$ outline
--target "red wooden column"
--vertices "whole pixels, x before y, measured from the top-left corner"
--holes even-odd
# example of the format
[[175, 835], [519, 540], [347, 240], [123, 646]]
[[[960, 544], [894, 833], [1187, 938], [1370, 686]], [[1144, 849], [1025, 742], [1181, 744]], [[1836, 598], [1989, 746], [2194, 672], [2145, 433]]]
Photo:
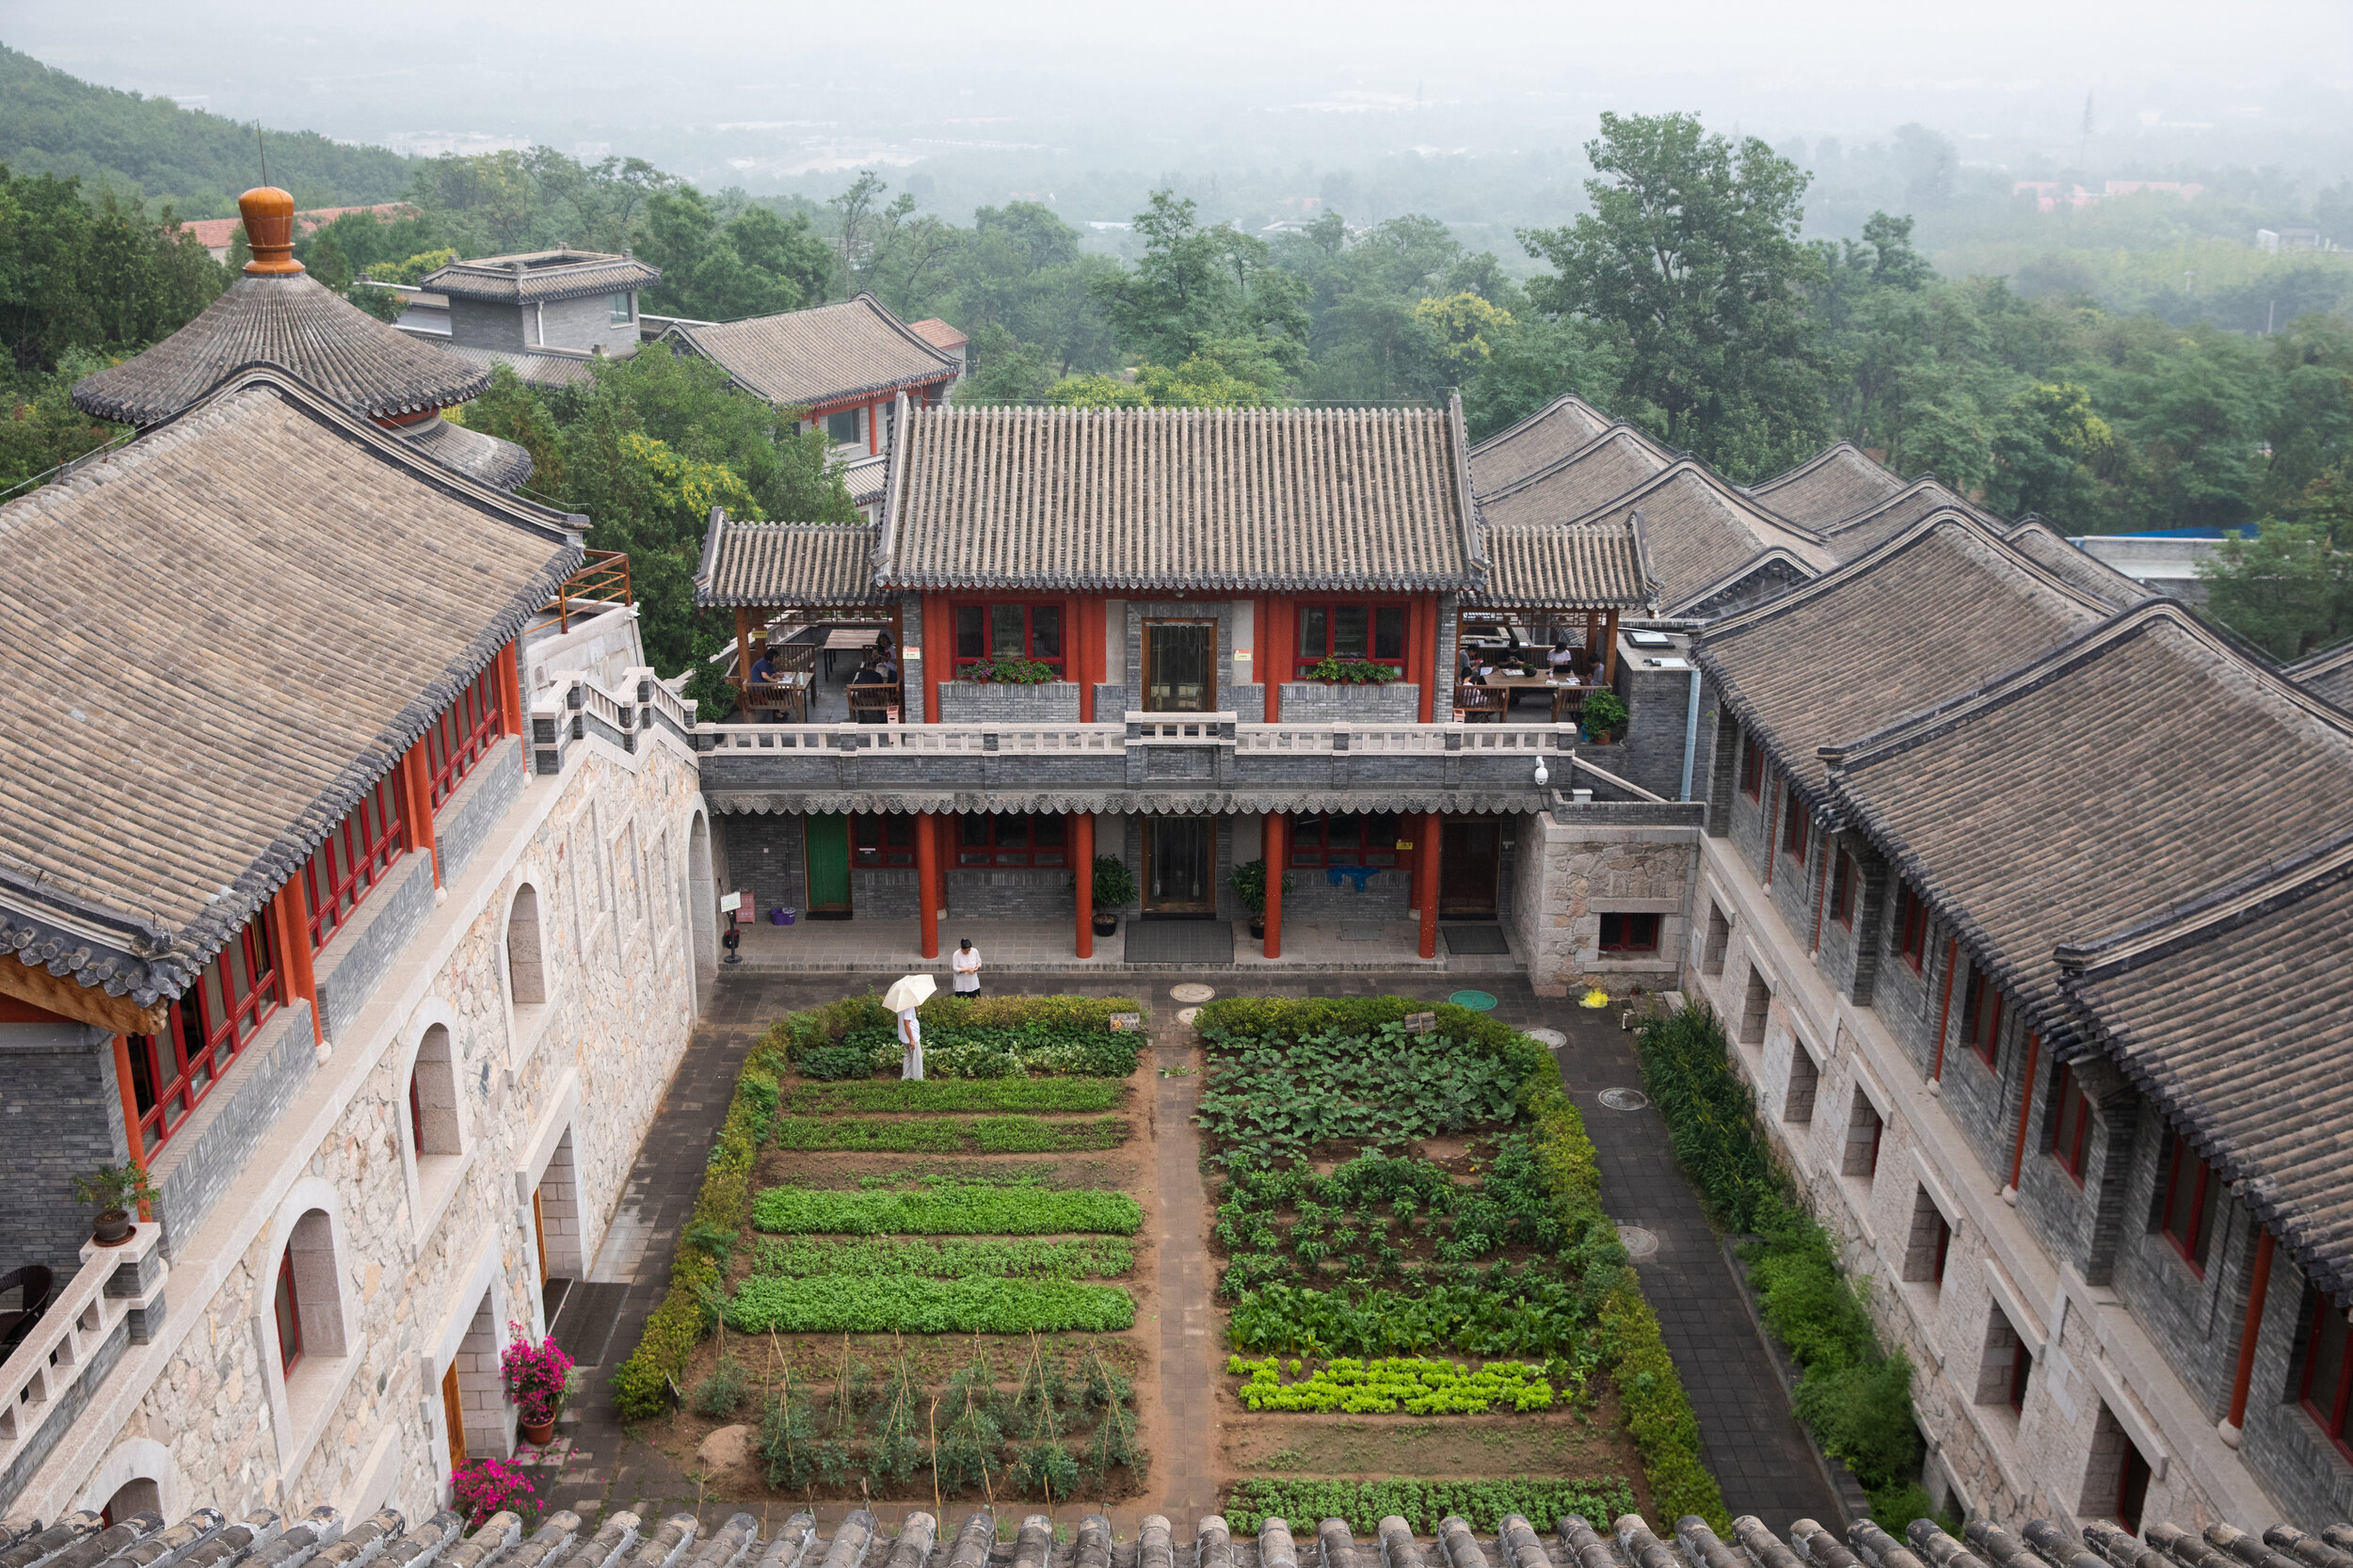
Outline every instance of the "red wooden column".
[[435, 888], [443, 886], [439, 857], [425, 746], [420, 740], [404, 754], [397, 769], [396, 792], [400, 801], [408, 849], [432, 856]]
[[511, 642], [500, 649], [493, 661], [502, 735], [515, 736], [519, 741], [519, 756], [527, 775], [530, 770], [531, 759], [519, 684], [516, 643]]
[[1282, 878], [1288, 859], [1288, 820], [1282, 813], [1269, 812], [1262, 817], [1262, 855], [1264, 858], [1265, 878], [1263, 957], [1278, 960], [1282, 955], [1281, 929], [1282, 910]]
[[2022, 1080], [2022, 1095], [2009, 1181], [2003, 1194], [2007, 1201], [2014, 1203], [2029, 1130], [2039, 1061], [2040, 1033], [2030, 1031], [2027, 1035], [2025, 1069]]
[[1074, 813], [1070, 837], [1075, 875], [1076, 898], [1076, 956], [1081, 959], [1092, 958], [1094, 950], [1092, 877], [1095, 856], [1095, 828], [1093, 812]]
[[952, 615], [944, 600], [939, 595], [926, 594], [921, 599], [924, 647], [922, 664], [923, 722], [933, 724], [940, 723], [939, 687], [941, 665], [952, 666], [954, 644]]
[[939, 902], [940, 872], [936, 829], [939, 820], [934, 813], [922, 813], [918, 818], [916, 840], [917, 865], [919, 880], [919, 952], [925, 960], [938, 957], [937, 910]]
[[324, 1046], [326, 1039], [318, 1007], [309, 921], [311, 916], [299, 871], [278, 888], [271, 901], [274, 945], [273, 961], [278, 970], [282, 1000], [288, 1003], [298, 998], [311, 1005], [315, 1045]]
[[1079, 685], [1079, 718], [1081, 723], [1095, 723], [1095, 670], [1102, 656], [1102, 640], [1097, 625], [1101, 600], [1092, 598], [1081, 598], [1074, 601], [1076, 611], [1070, 632], [1076, 638], [1075, 646], [1065, 644], [1065, 667]]
[[1417, 849], [1420, 900], [1419, 955], [1426, 960], [1436, 956], [1439, 894], [1441, 869], [1440, 851], [1441, 819], [1436, 812], [1425, 812], [1422, 817]]
[[2267, 1228], [2260, 1230], [2229, 1411], [2220, 1432], [2227, 1445], [2236, 1448], [2244, 1424], [2260, 1330], [2265, 1303], [2274, 1246], [2273, 1236]]

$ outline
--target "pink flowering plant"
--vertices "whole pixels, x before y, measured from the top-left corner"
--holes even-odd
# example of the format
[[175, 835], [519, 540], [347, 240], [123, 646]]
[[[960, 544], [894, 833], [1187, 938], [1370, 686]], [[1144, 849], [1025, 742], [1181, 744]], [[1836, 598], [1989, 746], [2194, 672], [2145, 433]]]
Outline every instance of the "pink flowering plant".
[[508, 1325], [518, 1333], [502, 1353], [502, 1367], [506, 1398], [517, 1406], [522, 1424], [542, 1427], [554, 1421], [557, 1410], [568, 1389], [575, 1362], [552, 1337], [534, 1342], [518, 1323]]
[[476, 1528], [497, 1512], [511, 1510], [520, 1514], [536, 1496], [535, 1489], [520, 1469], [498, 1458], [482, 1458], [453, 1471], [452, 1481], [456, 1506], [465, 1513], [469, 1528]]

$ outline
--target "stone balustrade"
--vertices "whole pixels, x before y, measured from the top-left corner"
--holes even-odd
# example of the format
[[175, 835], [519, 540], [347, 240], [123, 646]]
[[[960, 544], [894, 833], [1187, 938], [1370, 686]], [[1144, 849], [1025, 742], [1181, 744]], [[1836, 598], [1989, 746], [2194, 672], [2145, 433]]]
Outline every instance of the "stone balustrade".
[[160, 1250], [163, 1226], [145, 1223], [135, 1225], [133, 1239], [118, 1246], [82, 1245], [82, 1268], [56, 1292], [42, 1318], [0, 1367], [0, 1504], [9, 1499], [88, 1402], [96, 1384], [110, 1371], [129, 1343], [145, 1343], [163, 1317], [168, 1265]]

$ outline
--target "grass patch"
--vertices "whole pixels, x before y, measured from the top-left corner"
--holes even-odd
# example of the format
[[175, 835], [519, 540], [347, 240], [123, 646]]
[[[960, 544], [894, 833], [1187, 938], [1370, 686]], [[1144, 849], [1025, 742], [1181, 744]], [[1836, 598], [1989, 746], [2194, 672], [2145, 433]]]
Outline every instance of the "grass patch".
[[1040, 1079], [927, 1080], [915, 1081], [893, 1080], [794, 1084], [787, 1091], [785, 1109], [797, 1115], [824, 1115], [862, 1112], [1081, 1112], [1109, 1111], [1122, 1104], [1127, 1086], [1124, 1080], [1096, 1078], [1048, 1078]]
[[1133, 1235], [1142, 1223], [1141, 1204], [1127, 1193], [1099, 1190], [1056, 1191], [1037, 1186], [936, 1182], [910, 1191], [833, 1191], [793, 1187], [771, 1188], [760, 1193], [753, 1206], [754, 1225], [764, 1232], [786, 1234], [1039, 1236], [1060, 1234]]
[[1125, 1118], [1113, 1117], [1056, 1122], [1031, 1115], [888, 1120], [844, 1116], [787, 1116], [777, 1122], [775, 1142], [782, 1149], [806, 1152], [1041, 1153], [1077, 1152], [1115, 1147], [1126, 1140], [1128, 1130]]
[[1092, 1237], [1064, 1240], [925, 1239], [880, 1237], [848, 1240], [796, 1236], [760, 1242], [755, 1267], [757, 1273], [780, 1277], [842, 1275], [1022, 1278], [1072, 1280], [1125, 1275], [1134, 1267], [1132, 1243], [1117, 1237]]
[[723, 1313], [729, 1326], [743, 1332], [825, 1333], [1015, 1334], [1073, 1331], [1119, 1332], [1132, 1326], [1136, 1305], [1128, 1291], [1112, 1286], [1066, 1282], [990, 1278], [936, 1279], [903, 1276], [826, 1276], [792, 1279], [758, 1275], [743, 1283]]

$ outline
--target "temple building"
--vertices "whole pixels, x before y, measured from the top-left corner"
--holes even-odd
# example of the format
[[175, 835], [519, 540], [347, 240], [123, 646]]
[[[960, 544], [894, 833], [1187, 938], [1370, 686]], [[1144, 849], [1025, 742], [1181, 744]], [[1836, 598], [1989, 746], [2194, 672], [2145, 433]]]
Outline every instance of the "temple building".
[[742, 391], [776, 406], [800, 409], [803, 429], [823, 429], [843, 458], [882, 454], [892, 445], [892, 410], [901, 396], [915, 408], [939, 408], [966, 367], [963, 337], [942, 322], [904, 323], [871, 294], [861, 293], [846, 302], [727, 323], [672, 322], [661, 335], [679, 352], [695, 354], [720, 366]]

